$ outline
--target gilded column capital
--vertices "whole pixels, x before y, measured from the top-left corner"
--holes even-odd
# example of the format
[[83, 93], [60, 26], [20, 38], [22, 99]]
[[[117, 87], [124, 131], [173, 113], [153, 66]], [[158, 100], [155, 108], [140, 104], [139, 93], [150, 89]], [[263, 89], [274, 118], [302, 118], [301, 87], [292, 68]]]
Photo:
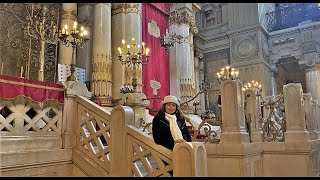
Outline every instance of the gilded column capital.
[[195, 36], [195, 34], [199, 34], [198, 33], [197, 23], [194, 18], [191, 18], [190, 25], [190, 32], [192, 32]]
[[140, 17], [142, 13], [141, 14], [141, 10], [140, 6], [141, 7], [140, 3], [138, 4], [133, 4], [133, 5], [126, 3], [119, 3], [121, 4], [114, 5], [112, 8], [112, 15], [114, 15], [122, 13], [126, 14], [131, 13], [135, 13], [139, 15]]
[[197, 34], [198, 32], [197, 24], [195, 20], [192, 15], [191, 15], [187, 12], [183, 12], [179, 14], [178, 15], [177, 11], [173, 11], [175, 12], [170, 13], [169, 19], [170, 25], [175, 24], [179, 25], [184, 24], [189, 25], [191, 30], [193, 34]]
[[61, 16], [62, 20], [65, 19], [70, 19], [76, 21], [77, 19], [77, 15], [76, 10], [68, 11], [64, 11], [66, 10], [61, 9], [61, 13], [62, 15]]
[[311, 66], [306, 66], [305, 72], [312, 71], [320, 71], [320, 64], [316, 64], [318, 63], [314, 64]]

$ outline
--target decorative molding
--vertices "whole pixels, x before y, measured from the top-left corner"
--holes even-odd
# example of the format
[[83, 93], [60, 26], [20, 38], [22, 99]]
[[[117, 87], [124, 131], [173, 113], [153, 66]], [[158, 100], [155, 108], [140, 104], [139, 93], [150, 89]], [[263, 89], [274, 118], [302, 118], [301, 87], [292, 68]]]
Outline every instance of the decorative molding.
[[160, 30], [157, 24], [157, 22], [152, 19], [151, 22], [148, 23], [148, 33], [153, 36], [157, 38], [161, 37], [160, 36]]
[[112, 4], [110, 3], [93, 3], [94, 7], [96, 5], [102, 4], [107, 5], [111, 7], [112, 7]]
[[61, 17], [62, 21], [64, 19], [70, 19], [74, 21], [78, 20], [77, 19], [77, 15], [76, 10], [68, 11], [64, 11], [66, 10], [61, 9]]
[[266, 33], [265, 29], [260, 25], [256, 26], [255, 26], [247, 28], [243, 28], [239, 30], [239, 29], [231, 31], [227, 31], [227, 34], [229, 37], [242, 35], [254, 32], [259, 31], [263, 32], [267, 37], [268, 35], [268, 33]]
[[182, 37], [184, 36], [179, 35], [175, 35], [177, 34], [173, 35], [174, 40], [175, 39], [177, 43], [181, 44], [182, 43], [186, 43], [191, 44], [190, 37], [191, 36]]
[[212, 43], [218, 41], [224, 40], [225, 39], [229, 39], [229, 36], [227, 34], [223, 33], [223, 35], [220, 35], [220, 34], [212, 38], [207, 40], [208, 41], [204, 41], [204, 44], [207, 44]]
[[232, 39], [231, 46], [231, 52], [233, 56], [233, 60], [236, 62], [239, 61], [248, 60], [258, 56], [259, 50], [259, 45], [258, 40], [257, 33], [253, 33], [255, 34], [248, 35], [244, 37], [235, 37]]
[[299, 26], [295, 27], [282, 30], [277, 31], [270, 33], [269, 32], [269, 37], [272, 38], [277, 38], [283, 36], [289, 36], [293, 34], [299, 33], [303, 31], [315, 30], [320, 28], [320, 23], [318, 22], [314, 22], [316, 23], [308, 24], [303, 26]]
[[197, 28], [197, 24], [194, 18], [187, 12], [185, 12], [178, 14], [177, 11], [173, 11], [175, 12], [170, 13], [169, 19], [169, 23], [170, 25], [175, 24], [179, 25], [183, 24], [188, 25], [194, 28], [194, 27]]
[[141, 12], [140, 4], [137, 4], [131, 5], [127, 3], [121, 3], [121, 4], [113, 6], [112, 7], [112, 16], [118, 14], [124, 13], [125, 14], [131, 13], [135, 13], [139, 15], [141, 18], [142, 13]]
[[280, 45], [288, 43], [294, 43], [295, 42], [295, 38], [293, 37], [289, 37], [285, 39], [277, 39], [272, 41], [274, 47], [275, 46]]
[[209, 53], [205, 53], [203, 56], [207, 62], [210, 61], [214, 61], [214, 60], [226, 58], [229, 59], [229, 53], [230, 49], [228, 47], [227, 49], [217, 50], [219, 51], [214, 51]]

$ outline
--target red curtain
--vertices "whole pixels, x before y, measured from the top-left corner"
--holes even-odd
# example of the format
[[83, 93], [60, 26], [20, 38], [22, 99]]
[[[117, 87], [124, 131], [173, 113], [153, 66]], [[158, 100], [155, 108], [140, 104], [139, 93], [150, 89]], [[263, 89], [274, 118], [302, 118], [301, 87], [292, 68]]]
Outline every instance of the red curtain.
[[[168, 16], [152, 5], [148, 3], [142, 3], [142, 41], [145, 42], [146, 46], [150, 48], [150, 58], [148, 64], [143, 65], [142, 70], [142, 80], [143, 86], [142, 90], [148, 98], [152, 98], [156, 97], [152, 93], [153, 89], [150, 85], [150, 80], [154, 80], [160, 82], [161, 88], [157, 90], [157, 96], [160, 96], [162, 99], [151, 99], [150, 102], [149, 109], [154, 110], [161, 108], [161, 102], [163, 98], [170, 93], [170, 87], [169, 64], [169, 54], [164, 48], [160, 46], [160, 39], [149, 34], [148, 29], [148, 25], [152, 20], [156, 22], [159, 28], [160, 32], [160, 36], [166, 33], [166, 29], [169, 29], [169, 21]], [[169, 5], [166, 3], [152, 3], [156, 6], [165, 12], [169, 13]], [[150, 111], [150, 115], [155, 115], [157, 112]]]
[[0, 75], [0, 99], [13, 99], [20, 96], [28, 97], [34, 101], [39, 102], [44, 102], [48, 100], [55, 100], [59, 102], [59, 103], [63, 103], [64, 101], [64, 92], [63, 85], [53, 83], [37, 81], [38, 80], [30, 80], [22, 78], [10, 76], [2, 75]]

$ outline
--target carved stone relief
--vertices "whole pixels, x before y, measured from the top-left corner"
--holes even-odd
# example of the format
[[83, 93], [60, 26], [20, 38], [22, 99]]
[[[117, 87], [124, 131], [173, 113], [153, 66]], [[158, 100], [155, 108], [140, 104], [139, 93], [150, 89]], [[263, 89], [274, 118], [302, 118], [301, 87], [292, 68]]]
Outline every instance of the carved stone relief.
[[255, 59], [254, 58], [258, 55], [259, 50], [259, 46], [257, 40], [257, 35], [258, 34], [254, 33], [255, 34], [245, 35], [238, 37], [232, 38], [232, 43], [231, 48], [232, 46], [232, 51], [233, 61], [236, 62]]
[[220, 4], [218, 4], [210, 3], [210, 4], [205, 7], [204, 6], [203, 14], [202, 19], [203, 17], [203, 28], [214, 26], [222, 23], [222, 8]]

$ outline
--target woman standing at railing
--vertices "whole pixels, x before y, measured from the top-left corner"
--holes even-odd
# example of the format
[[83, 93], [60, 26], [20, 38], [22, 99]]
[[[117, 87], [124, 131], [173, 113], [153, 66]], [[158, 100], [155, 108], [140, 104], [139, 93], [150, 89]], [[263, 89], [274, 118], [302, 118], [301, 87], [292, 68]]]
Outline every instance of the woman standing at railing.
[[158, 113], [154, 118], [152, 124], [152, 131], [154, 142], [165, 147], [169, 149], [173, 150], [174, 144], [176, 143], [187, 142], [191, 142], [191, 137], [188, 131], [185, 119], [181, 114], [179, 109], [180, 105], [179, 101], [178, 100], [175, 96], [166, 96], [162, 102], [162, 107]]

